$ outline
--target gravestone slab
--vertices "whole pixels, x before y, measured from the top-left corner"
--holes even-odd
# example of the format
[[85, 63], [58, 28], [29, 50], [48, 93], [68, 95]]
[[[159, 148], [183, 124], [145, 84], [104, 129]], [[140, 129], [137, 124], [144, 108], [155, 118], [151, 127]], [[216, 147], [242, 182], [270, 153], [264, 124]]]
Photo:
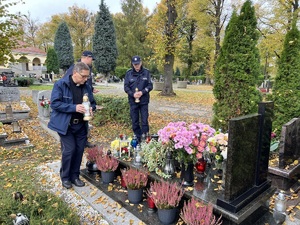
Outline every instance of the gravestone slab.
[[227, 164], [226, 185], [224, 195], [226, 201], [230, 201], [251, 188], [254, 182], [255, 178], [256, 162], [258, 150], [258, 138], [259, 122], [260, 116], [257, 114], [251, 115], [235, 118], [229, 121], [229, 129], [228, 152]]
[[259, 153], [258, 149], [259, 141], [259, 133], [261, 122], [261, 114], [251, 114], [245, 116], [234, 118], [229, 121], [229, 127], [228, 148], [226, 170], [224, 195], [222, 197], [217, 199], [217, 205], [231, 212], [236, 213], [252, 201], [258, 196], [267, 190], [270, 186], [270, 182], [267, 181], [258, 186], [256, 185], [257, 173], [257, 161]]
[[[42, 107], [40, 103], [41, 103], [42, 99], [46, 99], [50, 100], [51, 98], [51, 96], [52, 90], [45, 90], [43, 91], [39, 91], [37, 95], [37, 97], [38, 103], [37, 101], [38, 109], [38, 113], [39, 117], [40, 117], [44, 118], [46, 114], [44, 113], [45, 109]], [[50, 107], [50, 112], [51, 110], [51, 105]]]
[[270, 151], [271, 134], [272, 130], [272, 122], [274, 114], [273, 111], [274, 107], [274, 103], [270, 101], [271, 102], [263, 102], [259, 103], [258, 108], [258, 112], [261, 116], [260, 122], [259, 137], [258, 153], [257, 164], [257, 168], [256, 185], [260, 185], [266, 181], [268, 176], [269, 155]]
[[284, 169], [289, 162], [291, 163], [295, 160], [299, 159], [300, 155], [300, 118], [293, 118], [292, 120], [287, 123], [283, 125], [280, 139], [279, 150], [279, 168]]
[[20, 92], [18, 88], [16, 87], [0, 87], [0, 102], [19, 102], [20, 100]]

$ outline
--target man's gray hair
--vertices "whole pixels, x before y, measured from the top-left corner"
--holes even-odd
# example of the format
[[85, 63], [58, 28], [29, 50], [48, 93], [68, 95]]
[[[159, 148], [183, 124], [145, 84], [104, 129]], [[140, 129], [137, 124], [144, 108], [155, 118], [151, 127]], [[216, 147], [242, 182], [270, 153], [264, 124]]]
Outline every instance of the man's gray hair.
[[82, 70], [88, 70], [89, 72], [90, 68], [86, 63], [82, 62], [77, 62], [74, 66], [73, 71], [80, 73]]

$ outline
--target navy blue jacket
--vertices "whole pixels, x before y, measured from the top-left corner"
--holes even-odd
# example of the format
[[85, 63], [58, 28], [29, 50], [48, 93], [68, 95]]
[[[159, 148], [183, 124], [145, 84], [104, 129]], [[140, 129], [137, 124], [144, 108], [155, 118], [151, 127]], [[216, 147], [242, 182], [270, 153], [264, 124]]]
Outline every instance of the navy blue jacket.
[[[72, 92], [70, 88], [70, 77], [73, 74], [67, 73], [61, 79], [55, 82], [51, 95], [51, 106], [52, 110], [50, 120], [47, 127], [61, 134], [66, 135], [68, 128], [72, 115], [72, 114], [76, 112], [76, 104], [73, 103], [73, 96]], [[88, 93], [88, 97], [92, 107], [93, 111], [96, 109], [96, 103], [94, 99], [91, 87], [86, 82], [84, 85], [84, 93]]]
[[149, 92], [153, 89], [153, 82], [152, 84], [150, 73], [148, 69], [141, 67], [141, 69], [138, 73], [133, 68], [128, 70], [126, 73], [125, 77], [124, 86], [124, 90], [128, 95], [128, 100], [130, 104], [137, 104], [135, 103], [135, 99], [133, 96], [135, 92], [136, 87], [140, 92], [141, 90], [143, 94], [140, 99], [140, 103], [138, 104], [148, 104], [150, 100], [150, 96]]

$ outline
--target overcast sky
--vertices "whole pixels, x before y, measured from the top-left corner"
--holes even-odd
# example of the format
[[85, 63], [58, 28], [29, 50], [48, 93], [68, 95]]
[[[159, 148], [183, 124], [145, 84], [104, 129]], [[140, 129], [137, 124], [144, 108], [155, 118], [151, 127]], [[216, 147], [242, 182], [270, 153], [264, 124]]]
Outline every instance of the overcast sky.
[[[24, 0], [25, 4], [19, 4], [16, 6], [8, 8], [10, 12], [13, 13], [20, 11], [23, 14], [28, 14], [27, 12], [29, 11], [32, 19], [36, 19], [43, 23], [49, 21], [52, 15], [62, 13], [67, 13], [70, 11], [67, 9], [75, 4], [81, 8], [85, 8], [95, 13], [95, 12], [99, 11], [99, 6], [102, 0]], [[103, 0], [108, 7], [111, 13], [121, 12], [120, 0]], [[152, 12], [156, 5], [156, 2], [160, 2], [160, 0], [142, 0], [143, 6], [149, 8]]]

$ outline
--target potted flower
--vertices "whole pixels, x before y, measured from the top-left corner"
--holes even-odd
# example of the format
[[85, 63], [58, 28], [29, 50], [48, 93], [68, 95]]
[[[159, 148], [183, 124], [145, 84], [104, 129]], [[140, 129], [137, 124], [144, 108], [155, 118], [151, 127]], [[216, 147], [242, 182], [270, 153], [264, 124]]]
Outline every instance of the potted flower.
[[115, 173], [113, 172], [118, 168], [119, 162], [114, 156], [113, 156], [105, 154], [106, 155], [99, 155], [96, 160], [97, 166], [98, 168], [101, 172], [101, 176], [103, 183], [109, 183], [113, 182]]
[[222, 224], [221, 218], [220, 216], [217, 220], [213, 213], [213, 206], [210, 204], [207, 205], [202, 202], [198, 201], [193, 198], [191, 198], [191, 199], [185, 202], [180, 215], [185, 224], [189, 225], [193, 225], [198, 224], [201, 220], [201, 225], [218, 225]]
[[130, 168], [126, 170], [122, 170], [122, 174], [124, 182], [127, 188], [128, 194], [128, 200], [132, 203], [136, 204], [141, 202], [143, 198], [143, 190], [146, 186], [148, 181], [148, 174], [147, 172], [142, 170], [138, 170], [134, 168]]
[[160, 221], [164, 224], [171, 224], [176, 221], [175, 220], [177, 215], [178, 207], [179, 204], [183, 196], [184, 192], [183, 188], [176, 183], [168, 182], [162, 180], [160, 181], [154, 181], [154, 182], [150, 184], [150, 189], [147, 190], [147, 195], [153, 200], [158, 211], [158, 217]]
[[96, 163], [96, 160], [99, 155], [103, 155], [103, 147], [99, 146], [95, 146], [91, 148], [87, 148], [85, 153], [86, 153], [85, 155], [87, 159], [86, 167], [87, 167], [88, 172], [92, 173], [96, 173], [100, 171], [99, 170]]

